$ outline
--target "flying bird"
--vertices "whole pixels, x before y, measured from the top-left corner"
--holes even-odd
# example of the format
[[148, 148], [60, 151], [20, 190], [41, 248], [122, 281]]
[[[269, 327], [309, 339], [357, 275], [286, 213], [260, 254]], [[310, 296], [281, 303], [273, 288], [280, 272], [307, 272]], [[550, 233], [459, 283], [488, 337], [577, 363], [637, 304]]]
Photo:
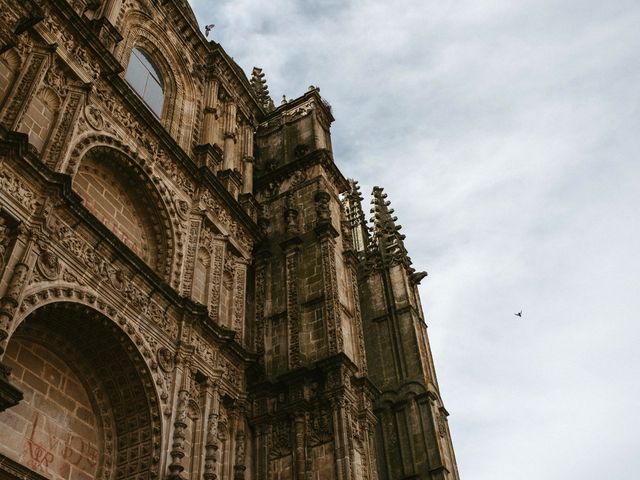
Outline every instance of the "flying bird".
[[210, 24], [205, 26], [205, 35], [207, 38], [210, 32], [214, 27], [215, 26], [214, 24]]
[[519, 312], [514, 314], [515, 316], [522, 317], [522, 310]]

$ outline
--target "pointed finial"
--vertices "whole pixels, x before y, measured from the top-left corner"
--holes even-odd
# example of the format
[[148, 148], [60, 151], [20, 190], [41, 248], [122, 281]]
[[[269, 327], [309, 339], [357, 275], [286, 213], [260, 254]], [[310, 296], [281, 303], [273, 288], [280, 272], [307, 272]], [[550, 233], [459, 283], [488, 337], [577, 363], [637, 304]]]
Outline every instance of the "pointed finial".
[[365, 215], [362, 209], [362, 203], [363, 198], [360, 192], [360, 188], [357, 181], [352, 179], [348, 179], [349, 188], [345, 193], [342, 201], [345, 212], [346, 221], [351, 229], [351, 239], [353, 243], [353, 248], [358, 252], [363, 252], [367, 249], [370, 242], [369, 233], [370, 229], [367, 225]]
[[264, 109], [269, 112], [275, 109], [274, 102], [270, 96], [266, 80], [264, 79], [265, 75], [260, 67], [253, 67], [250, 83], [253, 90], [259, 102]]

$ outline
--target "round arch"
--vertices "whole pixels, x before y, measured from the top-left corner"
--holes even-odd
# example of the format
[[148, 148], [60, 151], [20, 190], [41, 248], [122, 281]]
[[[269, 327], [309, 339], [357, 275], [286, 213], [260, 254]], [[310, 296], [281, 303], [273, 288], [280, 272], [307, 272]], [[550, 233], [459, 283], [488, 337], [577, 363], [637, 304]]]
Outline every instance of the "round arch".
[[[173, 262], [175, 255], [175, 245], [180, 242], [180, 221], [170, 193], [159, 176], [153, 174], [150, 164], [129, 147], [112, 137], [104, 135], [89, 135], [76, 143], [64, 168], [65, 172], [73, 177], [73, 188], [80, 196], [87, 207], [117, 236], [132, 249], [153, 269], [170, 282], [174, 268]], [[90, 187], [93, 182], [95, 188]]]
[[166, 244], [166, 255], [164, 260], [156, 269], [167, 281], [171, 281], [176, 288], [182, 266], [182, 257], [176, 254], [176, 248], [181, 248], [184, 236], [182, 224], [184, 220], [183, 215], [178, 213], [178, 203], [180, 199], [172, 195], [172, 189], [168, 188], [163, 180], [155, 170], [153, 162], [141, 155], [133, 148], [114, 137], [109, 135], [92, 133], [77, 139], [68, 156], [58, 169], [74, 178], [84, 157], [94, 148], [106, 148], [114, 150], [137, 176], [137, 180], [145, 185], [146, 189], [154, 200], [161, 222], [162, 230]]
[[0, 415], [0, 423], [4, 423], [5, 453], [16, 460], [26, 459], [30, 468], [55, 480], [77, 476], [107, 479], [112, 478], [133, 479], [142, 476], [157, 477], [160, 457], [161, 421], [160, 404], [152, 375], [144, 356], [128, 333], [105, 314], [84, 304], [66, 299], [58, 299], [22, 312], [21, 321], [11, 334], [3, 361], [15, 368], [11, 380], [26, 394], [22, 403]]

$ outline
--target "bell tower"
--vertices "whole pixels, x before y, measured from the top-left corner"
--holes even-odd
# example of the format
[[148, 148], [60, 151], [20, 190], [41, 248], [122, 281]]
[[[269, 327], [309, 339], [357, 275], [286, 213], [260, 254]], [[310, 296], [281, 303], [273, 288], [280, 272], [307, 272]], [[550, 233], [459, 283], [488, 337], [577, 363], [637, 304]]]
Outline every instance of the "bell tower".
[[373, 403], [375, 390], [366, 377], [366, 363], [357, 277], [357, 257], [354, 251], [340, 195], [350, 187], [334, 163], [328, 129], [333, 119], [329, 105], [320, 97], [318, 89], [311, 88], [307, 93], [272, 110], [260, 124], [256, 136], [256, 198], [260, 205], [258, 221], [265, 238], [257, 248], [255, 265], [256, 347], [262, 369], [250, 388], [253, 410], [250, 422], [256, 433], [257, 478], [319, 478], [348, 480], [376, 478]]

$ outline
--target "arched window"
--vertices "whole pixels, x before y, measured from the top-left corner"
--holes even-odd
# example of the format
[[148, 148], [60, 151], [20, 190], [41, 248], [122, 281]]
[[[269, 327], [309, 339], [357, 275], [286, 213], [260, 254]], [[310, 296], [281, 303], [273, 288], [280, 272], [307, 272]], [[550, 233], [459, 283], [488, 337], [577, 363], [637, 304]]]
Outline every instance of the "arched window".
[[159, 71], [147, 53], [140, 49], [134, 47], [130, 58], [125, 77], [126, 81], [130, 84], [155, 114], [160, 117], [162, 110], [164, 98], [164, 85]]

